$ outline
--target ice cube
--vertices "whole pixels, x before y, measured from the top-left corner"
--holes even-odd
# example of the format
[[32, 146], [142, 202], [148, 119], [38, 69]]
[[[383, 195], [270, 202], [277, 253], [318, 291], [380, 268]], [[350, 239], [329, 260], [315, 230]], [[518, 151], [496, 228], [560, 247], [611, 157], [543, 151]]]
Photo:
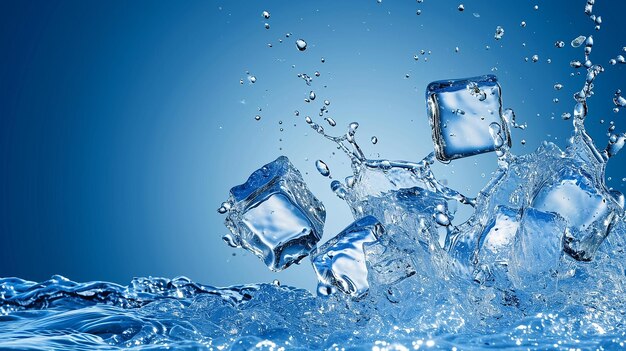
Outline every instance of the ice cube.
[[475, 266], [474, 279], [482, 284], [490, 285], [496, 280], [505, 275], [511, 256], [517, 233], [520, 226], [520, 213], [521, 211], [504, 206], [499, 206], [495, 208], [495, 213], [478, 238], [478, 244], [472, 256], [472, 262]]
[[517, 288], [543, 288], [552, 277], [556, 276], [558, 264], [563, 251], [563, 238], [567, 228], [565, 220], [558, 215], [537, 210], [533, 208], [526, 208], [523, 212], [521, 223], [517, 232], [509, 265], [509, 276]]
[[439, 160], [446, 161], [498, 150], [501, 146], [506, 144], [511, 145], [508, 125], [502, 116], [501, 99], [501, 89], [494, 74], [464, 79], [437, 81], [429, 84], [426, 93], [428, 112], [436, 155]]
[[362, 296], [368, 291], [369, 287], [367, 278], [368, 274], [365, 258], [364, 244], [374, 242], [385, 233], [381, 223], [375, 217], [367, 216], [354, 222], [333, 238], [312, 252], [311, 261], [318, 278], [318, 293], [322, 295], [330, 294], [336, 288], [345, 293], [357, 298]]
[[300, 173], [289, 161], [287, 157], [282, 156], [253, 173], [244, 184], [234, 187], [230, 190], [229, 207], [225, 224], [232, 233], [231, 243], [250, 251], [263, 260], [272, 271], [280, 271], [307, 256], [321, 238], [325, 219], [325, 210], [323, 205], [309, 190], [304, 182]]
[[572, 163], [560, 170], [551, 180], [546, 182], [536, 193], [532, 201], [531, 206], [541, 211], [555, 213], [561, 216], [567, 221], [569, 229], [564, 239], [564, 251], [575, 259], [583, 261], [590, 261], [598, 248], [609, 232], [617, 217], [616, 213], [619, 206], [613, 197], [607, 192], [603, 190], [603, 185], [596, 179], [586, 172], [582, 166], [576, 163]]

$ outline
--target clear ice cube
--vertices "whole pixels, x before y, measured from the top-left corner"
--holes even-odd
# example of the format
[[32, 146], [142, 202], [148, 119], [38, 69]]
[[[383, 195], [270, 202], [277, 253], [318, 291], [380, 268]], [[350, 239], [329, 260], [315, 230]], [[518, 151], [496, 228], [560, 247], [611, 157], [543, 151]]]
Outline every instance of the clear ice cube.
[[543, 212], [533, 208], [526, 208], [523, 213], [520, 225], [513, 246], [512, 254], [509, 264], [509, 276], [517, 288], [542, 288], [546, 282], [556, 275], [558, 266], [563, 250], [563, 238], [567, 228], [565, 220], [557, 214]]
[[504, 144], [510, 145], [510, 137], [507, 123], [502, 116], [501, 99], [501, 89], [494, 74], [464, 79], [436, 81], [429, 84], [426, 93], [428, 112], [436, 156], [440, 161], [446, 161], [498, 150]]
[[312, 252], [311, 261], [318, 278], [318, 293], [322, 295], [331, 294], [336, 288], [345, 293], [357, 298], [362, 296], [369, 290], [368, 277], [368, 272], [365, 259], [364, 245], [378, 240], [384, 233], [384, 229], [381, 223], [375, 218], [371, 216], [367, 216], [354, 222], [333, 238]]
[[490, 285], [494, 281], [505, 275], [511, 256], [516, 237], [520, 224], [521, 211], [504, 206], [496, 207], [494, 215], [484, 228], [478, 239], [478, 244], [472, 259], [476, 269], [473, 273], [474, 280], [482, 284]]
[[282, 156], [253, 173], [244, 184], [234, 187], [230, 190], [229, 207], [225, 223], [233, 235], [230, 239], [232, 245], [240, 246], [250, 251], [263, 260], [272, 271], [280, 271], [307, 256], [321, 238], [325, 219], [325, 210], [323, 205], [309, 190], [304, 182], [300, 173], [289, 161], [287, 157]]
[[564, 239], [564, 251], [575, 259], [583, 261], [590, 261], [598, 248], [608, 234], [617, 217], [617, 209], [616, 202], [610, 194], [602, 190], [603, 186], [590, 174], [586, 172], [582, 166], [576, 164], [572, 164], [561, 169], [552, 180], [545, 183], [537, 192], [532, 201], [531, 206], [541, 211], [556, 213], [567, 220], [569, 229]]

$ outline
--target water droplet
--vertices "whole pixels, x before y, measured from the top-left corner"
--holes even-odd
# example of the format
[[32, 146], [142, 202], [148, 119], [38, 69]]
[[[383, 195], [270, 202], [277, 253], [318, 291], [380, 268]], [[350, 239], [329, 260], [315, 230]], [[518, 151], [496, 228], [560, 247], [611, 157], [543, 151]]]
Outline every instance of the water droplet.
[[581, 35], [571, 41], [571, 46], [575, 48], [580, 47], [586, 39], [586, 37]]
[[294, 113], [295, 116], [299, 116], [300, 112], [297, 110], [295, 110]]
[[325, 59], [323, 56], [321, 59], [321, 63], [325, 63]]
[[325, 163], [321, 160], [317, 160], [315, 163], [316, 167], [318, 171], [322, 176], [326, 177], [330, 176], [330, 171], [326, 163]]
[[496, 40], [500, 40], [503, 36], [504, 35], [504, 31], [503, 27], [499, 26], [497, 26], [496, 29], [494, 36], [494, 37]]
[[277, 286], [281, 286], [281, 284], [279, 280], [278, 279], [274, 279], [272, 282], [273, 285]]
[[438, 224], [442, 226], [446, 226], [450, 225], [450, 220], [448, 216], [445, 213], [439, 212], [434, 215], [434, 216], [437, 223]]
[[223, 236], [222, 239], [228, 246], [235, 248], [239, 247], [239, 246], [235, 238], [234, 238], [230, 233]]
[[269, 23], [265, 23], [264, 25], [265, 29], [270, 29], [270, 24]]
[[565, 42], [563, 41], [556, 41], [555, 43], [555, 47], [558, 48], [563, 48], [565, 46]]
[[533, 54], [532, 58], [531, 56], [532, 62], [536, 63], [534, 62], [538, 62], [539, 58], [538, 55], [535, 54], [534, 56]]
[[456, 47], [455, 48], [455, 53], [458, 53], [460, 50], [458, 46]]
[[305, 122], [308, 124], [312, 124], [313, 122], [310, 116], [306, 116], [305, 118]]
[[522, 139], [521, 142], [522, 145], [525, 145], [526, 144], [526, 140], [524, 139]]
[[314, 91], [310, 91], [309, 95], [309, 99], [312, 101], [315, 100], [316, 96], [315, 92]]
[[[307, 42], [302, 39], [298, 39], [297, 41], [296, 39], [296, 45], [299, 51], [303, 51], [306, 50], [307, 46]], [[323, 62], [324, 62], [323, 58], [322, 61]]]
[[538, 5], [535, 5], [534, 8], [534, 10], [538, 10], [539, 9]]
[[242, 85], [244, 83], [243, 79], [240, 79], [239, 83]]
[[621, 95], [621, 90], [617, 90], [614, 95], [613, 101], [616, 106], [619, 107], [626, 107], [626, 99], [622, 96]]
[[463, 4], [461, 4], [458, 6], [458, 10], [462, 12], [463, 10], [464, 12], [464, 8], [465, 9]]
[[626, 60], [623, 55], [618, 55], [616, 58], [617, 62], [621, 64], [622, 64], [626, 63]]
[[261, 118], [261, 116], [260, 115], [256, 115], [255, 118], [255, 120], [259, 121]]
[[336, 122], [333, 118], [329, 117], [326, 117], [325, 119], [329, 125], [333, 127], [336, 126]]
[[324, 104], [327, 106], [331, 105], [330, 104], [330, 101], [328, 100], [324, 100]]
[[583, 119], [586, 117], [587, 113], [587, 107], [585, 102], [583, 100], [582, 102], [578, 102], [575, 106], [574, 111], [574, 117], [578, 119]]
[[618, 62], [614, 59], [610, 59], [609, 62], [610, 65], [616, 65], [617, 63]]
[[524, 21], [522, 21], [520, 25], [522, 27], [526, 27], [526, 22]]
[[554, 103], [558, 103], [559, 101], [559, 99], [558, 98], [554, 98], [553, 101]]
[[559, 83], [557, 83], [554, 85], [554, 89], [557, 90], [557, 91], [562, 89], [563, 87], [563, 85]]
[[574, 68], [578, 68], [582, 67], [582, 63], [580, 61], [576, 60], [572, 60], [570, 63], [570, 66]]
[[378, 140], [376, 136], [372, 136], [371, 139], [371, 143], [373, 144], [377, 144]]
[[321, 76], [320, 75], [320, 73], [321, 72], [317, 71], [313, 74], [317, 77]]
[[268, 11], [264, 11], [263, 10], [262, 15], [265, 19], [269, 19], [270, 17], [270, 13]]
[[252, 76], [248, 76], [248, 79], [250, 83], [254, 84], [257, 80], [257, 78], [256, 77], [251, 75]]
[[474, 11], [473, 16], [476, 18], [480, 18], [480, 14], [475, 12]]
[[416, 13], [416, 15], [421, 15], [422, 10], [421, 12], [421, 10], [417, 10]]

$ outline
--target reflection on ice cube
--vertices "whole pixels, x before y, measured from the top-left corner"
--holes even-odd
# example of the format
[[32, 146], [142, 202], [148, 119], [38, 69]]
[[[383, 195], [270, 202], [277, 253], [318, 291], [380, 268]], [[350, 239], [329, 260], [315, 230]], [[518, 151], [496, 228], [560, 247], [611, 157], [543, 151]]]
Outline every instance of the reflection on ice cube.
[[358, 298], [366, 293], [369, 289], [367, 268], [365, 260], [364, 244], [376, 242], [384, 233], [384, 228], [378, 220], [371, 216], [367, 216], [354, 222], [335, 237], [331, 239], [312, 253], [311, 260], [319, 281], [318, 290], [319, 295], [327, 295], [333, 293], [335, 288], [343, 292]]
[[315, 198], [306, 186], [299, 171], [293, 166], [284, 155], [255, 171], [244, 184], [231, 188], [228, 213], [225, 223], [232, 233], [231, 242], [250, 251], [263, 260], [271, 270], [279, 271], [307, 256], [321, 238], [325, 217], [325, 210], [321, 202]]
[[[494, 74], [464, 79], [437, 81], [429, 84], [426, 93], [428, 112], [436, 155], [439, 160], [444, 161], [495, 151], [505, 144], [510, 146], [510, 137], [508, 127], [502, 115], [501, 100], [501, 89]], [[494, 136], [494, 128], [499, 132]]]

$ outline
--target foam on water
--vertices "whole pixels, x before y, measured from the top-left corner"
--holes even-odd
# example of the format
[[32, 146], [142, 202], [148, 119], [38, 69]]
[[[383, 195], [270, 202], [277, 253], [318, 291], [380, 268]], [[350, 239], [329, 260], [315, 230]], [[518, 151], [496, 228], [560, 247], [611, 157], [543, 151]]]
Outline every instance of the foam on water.
[[[310, 255], [320, 282], [319, 297], [305, 290], [273, 283], [217, 288], [196, 283], [184, 278], [136, 278], [127, 287], [105, 282], [76, 283], [59, 276], [39, 284], [15, 278], [0, 279], [0, 348], [5, 349], [209, 349], [225, 350], [338, 349], [406, 350], [411, 349], [619, 349], [626, 343], [626, 230], [623, 194], [607, 188], [603, 180], [606, 163], [623, 147], [626, 135], [611, 133], [606, 149], [597, 148], [583, 127], [588, 113], [586, 99], [592, 96], [593, 82], [604, 69], [590, 60], [594, 38], [581, 36], [571, 46], [584, 46], [585, 59], [572, 65], [588, 69], [583, 87], [574, 96], [572, 139], [565, 151], [548, 142], [526, 156], [511, 155], [508, 125], [518, 128], [513, 110], [502, 111], [499, 86], [494, 76], [434, 82], [426, 91], [435, 151], [418, 162], [367, 159], [356, 141], [357, 123], [351, 123], [346, 134], [332, 137], [308, 116], [305, 121], [313, 130], [335, 143], [350, 158], [352, 174], [343, 181], [332, 179], [331, 188], [351, 209], [355, 222], [318, 248], [325, 220], [325, 209], [307, 187], [299, 171], [283, 156], [255, 171], [245, 183], [231, 189], [231, 197], [218, 208], [231, 232], [224, 238], [228, 245], [253, 251], [271, 270], [282, 270]], [[498, 159], [498, 170], [476, 197], [469, 197], [442, 184], [430, 169], [436, 158], [445, 161], [493, 151]], [[474, 209], [473, 215], [465, 222], [454, 219], [459, 205]], [[584, 11], [599, 27], [601, 18], [593, 14], [594, 1], [588, 0]], [[330, 177], [330, 168], [320, 159], [315, 164], [322, 175]], [[295, 44], [301, 52], [307, 47], [301, 38]], [[316, 99], [311, 90], [308, 101]]]

